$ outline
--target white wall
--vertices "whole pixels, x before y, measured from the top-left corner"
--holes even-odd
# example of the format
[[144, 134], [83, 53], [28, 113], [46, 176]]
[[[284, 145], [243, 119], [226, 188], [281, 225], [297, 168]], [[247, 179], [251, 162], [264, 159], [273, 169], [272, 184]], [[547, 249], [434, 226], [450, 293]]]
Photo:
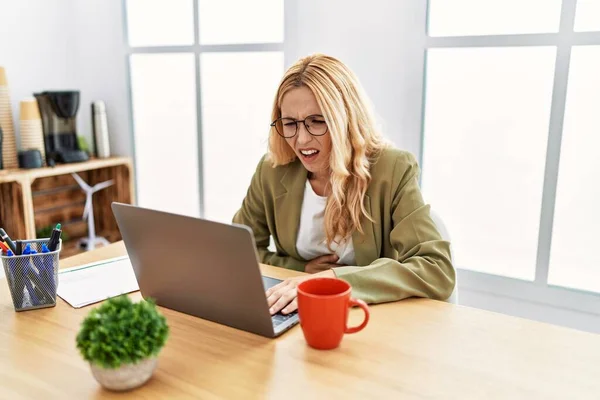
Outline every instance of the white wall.
[[423, 43], [425, 31], [426, 0], [372, 0], [367, 2], [359, 0], [286, 0], [286, 30], [285, 45], [286, 67], [302, 56], [317, 52], [324, 53], [340, 59], [355, 72], [373, 103], [383, 128], [383, 133], [398, 146], [419, 156], [421, 143], [420, 135], [421, 123], [423, 65], [424, 60]]
[[128, 93], [127, 60], [123, 25], [122, 0], [73, 0], [73, 7], [75, 47], [77, 53], [75, 62], [77, 86], [81, 91], [81, 101], [79, 125], [81, 132], [92, 134], [91, 121], [91, 101], [102, 100], [106, 103], [110, 140], [111, 151], [113, 155], [133, 155], [132, 136], [130, 130], [130, 109]]
[[90, 102], [97, 99], [106, 101], [112, 154], [131, 155], [132, 151], [131, 136], [129, 130], [129, 105], [127, 95], [126, 64], [122, 22], [122, 0], [28, 0], [24, 1], [0, 0], [0, 65], [6, 68], [16, 130], [18, 133], [19, 101], [39, 91], [48, 90], [81, 90], [81, 99], [78, 117], [78, 129], [80, 134], [86, 137], [92, 147], [90, 108]]
[[74, 57], [70, 18], [72, 0], [34, 0], [22, 1], [0, 0], [0, 65], [5, 67], [7, 75], [15, 123], [15, 132], [18, 132], [19, 118], [19, 102], [25, 98], [32, 97], [34, 92], [49, 89], [67, 89], [71, 87], [72, 66]]

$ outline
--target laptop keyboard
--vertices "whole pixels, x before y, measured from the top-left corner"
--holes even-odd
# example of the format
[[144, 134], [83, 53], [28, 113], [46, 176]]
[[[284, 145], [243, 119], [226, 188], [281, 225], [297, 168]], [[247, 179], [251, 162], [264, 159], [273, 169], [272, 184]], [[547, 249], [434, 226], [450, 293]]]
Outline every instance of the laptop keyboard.
[[297, 313], [296, 311], [289, 314], [285, 315], [281, 313], [278, 313], [272, 316], [272, 320], [275, 327], [285, 322], [296, 315]]
[[[296, 315], [297, 311], [292, 312], [292, 313], [285, 315], [281, 313], [278, 313], [272, 316], [272, 320], [275, 327], [285, 322]], [[267, 277], [263, 276], [263, 283], [265, 290], [281, 282], [281, 280]]]

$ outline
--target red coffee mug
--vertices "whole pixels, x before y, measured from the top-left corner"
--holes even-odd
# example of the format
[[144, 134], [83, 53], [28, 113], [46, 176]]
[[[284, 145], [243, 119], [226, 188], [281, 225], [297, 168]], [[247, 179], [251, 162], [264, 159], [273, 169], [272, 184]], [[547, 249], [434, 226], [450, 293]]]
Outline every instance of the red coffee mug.
[[[298, 308], [300, 323], [307, 343], [312, 347], [318, 349], [332, 349], [338, 347], [345, 333], [357, 333], [367, 325], [370, 315], [368, 307], [364, 301], [351, 298], [351, 286], [343, 280], [332, 278], [316, 278], [302, 282], [298, 287]], [[348, 311], [351, 306], [360, 306], [366, 315], [361, 325], [354, 327], [347, 327]]]

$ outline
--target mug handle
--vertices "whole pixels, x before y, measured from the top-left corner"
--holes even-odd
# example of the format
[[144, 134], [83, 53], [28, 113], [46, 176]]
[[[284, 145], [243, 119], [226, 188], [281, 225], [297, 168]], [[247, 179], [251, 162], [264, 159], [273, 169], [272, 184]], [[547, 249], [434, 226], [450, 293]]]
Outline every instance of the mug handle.
[[358, 306], [364, 311], [365, 317], [363, 321], [359, 326], [353, 327], [349, 327], [346, 325], [345, 333], [348, 334], [356, 333], [360, 331], [365, 328], [368, 323], [370, 318], [370, 314], [369, 309], [367, 305], [364, 301], [358, 299], [350, 298], [349, 303], [349, 307]]

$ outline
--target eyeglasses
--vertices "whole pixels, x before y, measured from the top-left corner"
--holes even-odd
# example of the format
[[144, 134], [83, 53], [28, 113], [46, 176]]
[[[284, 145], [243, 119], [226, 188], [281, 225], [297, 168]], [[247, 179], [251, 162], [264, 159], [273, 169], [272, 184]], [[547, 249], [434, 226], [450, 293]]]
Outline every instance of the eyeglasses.
[[292, 118], [279, 118], [271, 123], [270, 126], [275, 128], [279, 135], [285, 138], [292, 138], [298, 133], [298, 123], [303, 123], [307, 131], [313, 136], [323, 136], [328, 130], [327, 125], [322, 115], [311, 115], [302, 120], [296, 120]]

